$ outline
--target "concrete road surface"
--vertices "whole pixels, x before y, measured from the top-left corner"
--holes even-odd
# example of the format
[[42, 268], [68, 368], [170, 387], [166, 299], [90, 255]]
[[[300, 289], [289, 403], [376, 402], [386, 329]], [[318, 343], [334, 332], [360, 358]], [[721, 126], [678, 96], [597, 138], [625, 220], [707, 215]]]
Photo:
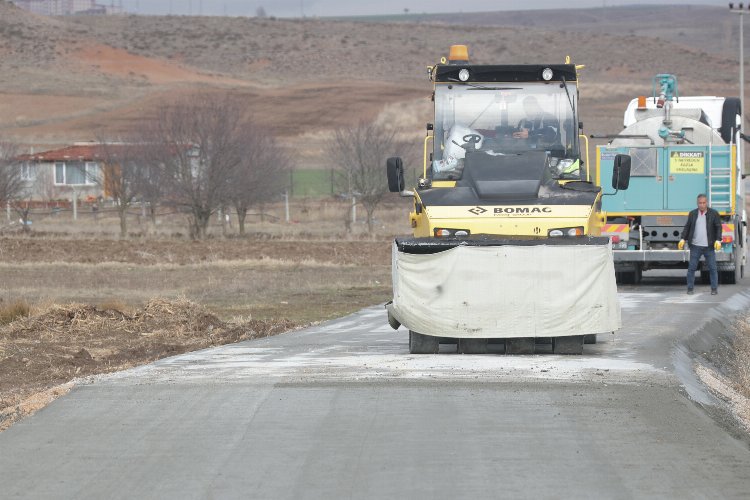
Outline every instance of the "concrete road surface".
[[218, 498], [296, 499], [301, 498], [747, 498], [750, 494], [750, 445], [714, 398], [693, 378], [689, 356], [678, 345], [711, 317], [728, 317], [750, 304], [750, 293], [744, 285], [722, 287], [714, 298], [702, 287], [692, 296], [685, 296], [681, 278], [651, 278], [647, 273], [641, 286], [620, 288], [624, 327], [618, 334], [601, 336], [598, 345], [587, 345], [583, 356], [457, 355], [454, 346], [443, 345], [441, 355], [409, 355], [406, 331], [390, 330], [382, 307], [367, 309], [349, 317], [297, 332], [183, 355], [81, 385], [34, 416], [0, 434], [0, 497], [41, 499]]

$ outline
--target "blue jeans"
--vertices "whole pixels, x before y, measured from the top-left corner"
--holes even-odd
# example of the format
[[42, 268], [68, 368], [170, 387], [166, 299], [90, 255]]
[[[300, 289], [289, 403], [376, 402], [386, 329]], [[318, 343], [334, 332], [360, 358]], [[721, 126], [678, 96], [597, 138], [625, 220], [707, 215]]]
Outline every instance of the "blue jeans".
[[693, 289], [695, 272], [697, 270], [699, 261], [701, 256], [704, 256], [709, 269], [711, 289], [717, 289], [718, 285], [718, 276], [715, 252], [713, 247], [706, 247], [689, 244], [690, 253], [690, 257], [687, 275], [687, 285], [688, 289]]

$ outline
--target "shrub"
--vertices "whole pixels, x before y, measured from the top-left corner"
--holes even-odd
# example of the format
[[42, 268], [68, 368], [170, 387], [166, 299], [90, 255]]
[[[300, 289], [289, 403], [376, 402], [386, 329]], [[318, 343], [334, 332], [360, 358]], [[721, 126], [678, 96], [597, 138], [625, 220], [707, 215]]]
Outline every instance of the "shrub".
[[18, 300], [11, 303], [5, 304], [0, 303], [0, 325], [8, 324], [19, 318], [28, 316], [30, 311], [30, 306], [24, 300]]

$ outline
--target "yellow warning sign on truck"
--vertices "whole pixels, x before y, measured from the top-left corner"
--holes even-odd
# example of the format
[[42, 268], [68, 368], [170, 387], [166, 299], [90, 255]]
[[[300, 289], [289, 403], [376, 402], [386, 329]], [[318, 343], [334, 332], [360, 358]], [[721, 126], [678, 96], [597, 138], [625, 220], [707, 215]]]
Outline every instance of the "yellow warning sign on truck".
[[705, 159], [703, 151], [670, 151], [669, 168], [669, 174], [705, 174]]

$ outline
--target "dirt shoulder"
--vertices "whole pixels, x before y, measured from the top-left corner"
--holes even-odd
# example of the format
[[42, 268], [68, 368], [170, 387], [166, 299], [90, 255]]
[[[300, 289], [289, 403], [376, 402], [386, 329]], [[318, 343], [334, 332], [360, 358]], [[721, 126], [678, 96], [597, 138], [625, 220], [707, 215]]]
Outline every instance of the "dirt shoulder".
[[[698, 378], [709, 390], [711, 394], [723, 402], [729, 415], [740, 424], [746, 432], [750, 432], [750, 314], [746, 312], [735, 313], [723, 311], [699, 329], [685, 344], [691, 353], [693, 368]], [[743, 304], [750, 302], [750, 298], [745, 297]]]
[[[351, 313], [363, 307], [387, 301], [390, 295], [390, 241], [216, 240], [197, 242], [178, 239], [117, 240], [36, 236], [0, 238], [0, 273], [3, 277], [3, 288], [0, 292], [0, 431], [40, 408], [68, 390], [76, 378], [117, 371], [194, 350], [282, 333], [302, 326]], [[4, 313], [16, 311], [15, 318]]]
[[54, 305], [29, 317], [21, 318], [0, 328], [0, 431], [43, 406], [66, 389], [65, 385], [76, 378], [122, 370], [169, 356], [213, 346], [273, 335], [296, 328], [300, 324], [287, 320], [256, 320], [224, 322], [198, 304], [185, 300], [169, 300], [153, 299], [142, 308], [131, 312], [80, 304]]

